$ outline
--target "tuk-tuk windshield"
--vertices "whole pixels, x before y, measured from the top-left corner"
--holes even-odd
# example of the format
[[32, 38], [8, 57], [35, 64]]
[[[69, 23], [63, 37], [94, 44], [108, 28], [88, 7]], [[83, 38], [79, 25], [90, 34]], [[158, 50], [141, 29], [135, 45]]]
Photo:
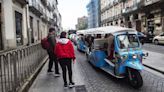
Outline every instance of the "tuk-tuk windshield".
[[120, 48], [121, 49], [134, 48], [139, 47], [139, 43], [137, 35], [133, 34], [122, 34], [117, 36], [118, 42], [118, 44]]

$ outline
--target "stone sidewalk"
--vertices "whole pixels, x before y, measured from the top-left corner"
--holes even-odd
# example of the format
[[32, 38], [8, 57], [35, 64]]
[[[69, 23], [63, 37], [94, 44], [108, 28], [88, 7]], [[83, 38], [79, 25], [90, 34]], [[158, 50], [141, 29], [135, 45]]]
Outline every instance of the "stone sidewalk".
[[146, 53], [147, 51], [149, 54], [148, 58], [147, 56], [146, 59], [143, 60], [143, 64], [148, 67], [155, 70], [164, 74], [164, 54], [163, 54], [156, 52], [146, 50], [142, 50]]
[[[46, 63], [41, 71], [35, 80], [32, 86], [30, 87], [29, 92], [87, 92], [85, 88], [85, 80], [82, 79], [85, 79], [81, 77], [84, 75], [79, 73], [81, 73], [79, 69], [79, 65], [77, 61], [74, 65], [73, 63], [73, 79], [76, 85], [74, 88], [70, 89], [71, 88], [65, 89], [64, 90], [62, 76], [58, 77], [54, 77], [53, 74], [47, 74], [48, 62], [46, 62]], [[150, 53], [149, 54], [149, 56], [145, 59], [143, 60], [143, 64], [148, 67], [153, 69], [162, 73], [164, 72], [164, 60], [163, 62], [164, 58], [164, 54], [159, 53], [145, 50], [142, 51]], [[60, 68], [60, 73], [62, 73], [61, 69]]]
[[[80, 76], [78, 69], [78, 65], [76, 64], [77, 63], [73, 64], [73, 79], [75, 83], [75, 87], [73, 88], [68, 88], [64, 89], [63, 84], [62, 74], [61, 75], [60, 77], [54, 77], [53, 73], [49, 74], [47, 74], [48, 62], [46, 62], [46, 63], [41, 71], [35, 80], [33, 84], [30, 88], [28, 92], [88, 92], [84, 90], [86, 90], [82, 79]], [[61, 67], [60, 69], [60, 73], [62, 73], [62, 70], [61, 72]]]

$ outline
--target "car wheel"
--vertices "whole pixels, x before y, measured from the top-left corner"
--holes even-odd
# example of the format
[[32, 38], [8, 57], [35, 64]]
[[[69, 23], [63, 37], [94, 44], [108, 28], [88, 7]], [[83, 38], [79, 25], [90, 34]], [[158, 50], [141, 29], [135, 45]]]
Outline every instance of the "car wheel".
[[157, 39], [155, 40], [154, 41], [155, 46], [156, 45], [160, 44], [159, 43]]

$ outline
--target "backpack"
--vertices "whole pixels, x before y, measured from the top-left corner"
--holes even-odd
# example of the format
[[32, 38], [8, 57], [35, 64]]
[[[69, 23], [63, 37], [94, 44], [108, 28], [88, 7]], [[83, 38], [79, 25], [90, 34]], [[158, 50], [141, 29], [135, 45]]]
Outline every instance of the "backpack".
[[43, 49], [47, 49], [46, 50], [50, 48], [50, 43], [48, 42], [48, 38], [46, 37], [41, 40], [41, 45]]

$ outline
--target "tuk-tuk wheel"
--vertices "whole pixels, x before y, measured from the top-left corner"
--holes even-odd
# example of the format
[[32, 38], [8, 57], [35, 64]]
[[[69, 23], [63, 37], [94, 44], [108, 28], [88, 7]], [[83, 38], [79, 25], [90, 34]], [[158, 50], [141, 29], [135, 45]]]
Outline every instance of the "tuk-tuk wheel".
[[143, 80], [141, 75], [139, 71], [134, 69], [129, 69], [128, 72], [129, 70], [128, 76], [129, 82], [132, 87], [137, 89], [142, 87], [143, 83]]

